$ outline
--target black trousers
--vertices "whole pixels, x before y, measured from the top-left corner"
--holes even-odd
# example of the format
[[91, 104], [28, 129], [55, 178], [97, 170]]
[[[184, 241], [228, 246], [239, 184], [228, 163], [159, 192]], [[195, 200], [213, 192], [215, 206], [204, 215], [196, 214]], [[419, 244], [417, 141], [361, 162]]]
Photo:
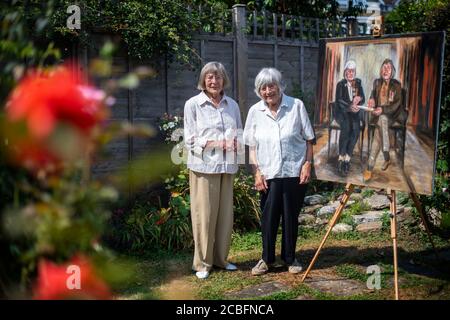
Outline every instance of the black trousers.
[[354, 148], [358, 140], [360, 131], [360, 118], [359, 113], [344, 112], [336, 116], [336, 119], [340, 126], [341, 130], [339, 140], [339, 155], [343, 155], [347, 154], [350, 156], [352, 156]]
[[278, 178], [267, 180], [268, 188], [267, 192], [261, 192], [261, 202], [260, 202], [262, 214], [261, 224], [263, 248], [262, 258], [266, 263], [270, 264], [275, 262], [275, 249], [277, 233], [281, 217], [282, 228], [281, 259], [287, 264], [291, 264], [295, 259], [296, 244], [298, 233], [298, 219], [299, 213], [302, 207], [306, 190], [306, 184], [299, 185], [299, 177], [293, 177], [291, 178]]

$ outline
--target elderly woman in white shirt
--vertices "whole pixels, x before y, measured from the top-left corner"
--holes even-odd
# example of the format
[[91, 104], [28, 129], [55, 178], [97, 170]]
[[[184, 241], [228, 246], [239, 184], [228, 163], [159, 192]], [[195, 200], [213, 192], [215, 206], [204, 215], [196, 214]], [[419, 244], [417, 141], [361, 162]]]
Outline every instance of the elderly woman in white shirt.
[[184, 109], [184, 134], [185, 144], [188, 151], [188, 159], [187, 166], [190, 170], [189, 174], [192, 226], [195, 248], [192, 269], [196, 272], [196, 276], [201, 279], [207, 278], [213, 266], [229, 270], [237, 270], [236, 266], [227, 261], [231, 240], [233, 221], [233, 185], [234, 175], [238, 169], [236, 153], [237, 145], [237, 131], [242, 128], [239, 106], [234, 100], [225, 94], [224, 90], [230, 83], [224, 66], [218, 62], [209, 62], [202, 68], [197, 87], [202, 92], [186, 101]]
[[261, 207], [262, 213], [261, 222], [263, 249], [262, 258], [252, 270], [252, 275], [260, 275], [268, 272], [270, 267], [275, 261], [275, 248], [277, 233], [281, 217], [282, 227], [281, 258], [287, 266], [290, 273], [299, 273], [303, 269], [295, 256], [296, 244], [298, 233], [298, 216], [303, 204], [307, 183], [310, 179], [313, 151], [312, 143], [314, 138], [314, 134], [304, 105], [302, 101], [284, 94], [285, 86], [280, 72], [274, 68], [265, 68], [260, 71], [255, 80], [255, 92], [262, 100], [250, 108], [246, 121], [244, 132], [244, 141], [250, 148], [250, 159], [255, 173], [255, 187], [261, 194]]

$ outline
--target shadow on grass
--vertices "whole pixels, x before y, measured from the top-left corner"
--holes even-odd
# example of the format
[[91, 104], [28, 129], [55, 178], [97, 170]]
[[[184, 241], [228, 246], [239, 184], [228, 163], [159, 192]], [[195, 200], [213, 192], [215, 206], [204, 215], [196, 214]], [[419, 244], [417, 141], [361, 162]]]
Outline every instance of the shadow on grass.
[[[365, 267], [372, 265], [393, 265], [393, 248], [389, 246], [382, 247], [361, 249], [355, 246], [338, 247], [334, 246], [323, 248], [311, 271], [320, 270], [347, 264], [353, 264]], [[437, 251], [441, 260], [436, 260], [433, 250], [426, 250], [410, 252], [399, 247], [397, 250], [398, 254], [398, 266], [404, 272], [431, 278], [450, 281], [450, 245]], [[301, 262], [305, 270], [311, 261], [317, 249], [306, 249], [304, 250], [297, 250], [296, 255]], [[238, 264], [239, 269], [243, 271], [249, 270], [249, 273], [259, 260], [253, 259]], [[281, 262], [277, 262], [270, 270], [271, 273], [281, 273], [287, 271], [287, 267]], [[280, 261], [279, 254], [276, 261]]]
[[[321, 251], [312, 270], [318, 270], [333, 267], [344, 264], [355, 264], [367, 267], [374, 264], [393, 265], [393, 248], [388, 246], [375, 248], [370, 248], [360, 249], [355, 246], [348, 246], [346, 247], [324, 247]], [[431, 278], [450, 281], [450, 264], [448, 259], [450, 256], [450, 245], [449, 247], [438, 249], [440, 260], [436, 260], [433, 250], [429, 249], [420, 251], [409, 252], [399, 247], [397, 250], [398, 254], [398, 264], [399, 268], [408, 273], [424, 276]], [[298, 250], [296, 255], [300, 258], [306, 269], [316, 252], [314, 249]]]

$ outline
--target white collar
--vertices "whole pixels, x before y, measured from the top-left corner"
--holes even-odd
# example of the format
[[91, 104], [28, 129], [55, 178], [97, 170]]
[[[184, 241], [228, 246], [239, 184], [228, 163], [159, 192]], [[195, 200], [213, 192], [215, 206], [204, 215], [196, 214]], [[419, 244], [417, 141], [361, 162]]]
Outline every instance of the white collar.
[[[201, 107], [205, 106], [206, 102], [208, 102], [212, 103], [211, 99], [208, 97], [204, 91], [201, 91], [199, 95], [197, 95], [197, 102]], [[219, 106], [223, 101], [227, 104], [229, 104], [229, 97], [224, 93], [222, 98], [220, 102], [219, 101]]]

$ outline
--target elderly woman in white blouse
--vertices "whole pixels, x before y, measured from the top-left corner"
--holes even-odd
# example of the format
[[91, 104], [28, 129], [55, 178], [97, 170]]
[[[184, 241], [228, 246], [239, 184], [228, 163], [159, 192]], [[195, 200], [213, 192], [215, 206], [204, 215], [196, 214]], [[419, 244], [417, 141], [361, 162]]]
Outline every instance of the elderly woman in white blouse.
[[270, 267], [275, 261], [275, 248], [277, 233], [281, 217], [282, 229], [281, 258], [287, 266], [290, 273], [299, 273], [303, 269], [295, 256], [296, 244], [298, 233], [298, 216], [303, 204], [307, 183], [310, 179], [313, 151], [312, 143], [314, 138], [314, 134], [304, 105], [302, 101], [284, 94], [285, 86], [280, 72], [274, 68], [265, 68], [260, 71], [255, 80], [255, 92], [262, 100], [250, 108], [246, 121], [244, 132], [244, 141], [250, 148], [250, 159], [255, 173], [255, 187], [261, 194], [261, 208], [262, 212], [261, 223], [263, 248], [262, 258], [252, 270], [252, 275], [260, 275], [268, 272]]
[[185, 144], [188, 151], [188, 160], [190, 191], [192, 228], [195, 247], [192, 269], [196, 272], [196, 276], [201, 279], [207, 278], [213, 266], [229, 270], [237, 270], [236, 266], [227, 261], [231, 240], [233, 221], [233, 185], [234, 175], [238, 169], [236, 153], [237, 145], [237, 132], [242, 126], [238, 104], [224, 93], [224, 89], [229, 85], [229, 79], [223, 65], [218, 62], [209, 62], [201, 69], [197, 88], [202, 92], [186, 101], [184, 109], [184, 134]]

